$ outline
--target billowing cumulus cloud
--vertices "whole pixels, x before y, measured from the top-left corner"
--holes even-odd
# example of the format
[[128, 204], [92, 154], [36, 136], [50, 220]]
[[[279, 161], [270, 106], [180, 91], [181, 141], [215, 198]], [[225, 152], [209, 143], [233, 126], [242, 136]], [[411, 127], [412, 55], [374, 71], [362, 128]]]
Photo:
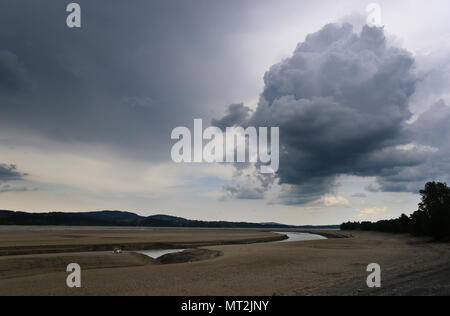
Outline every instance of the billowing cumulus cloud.
[[411, 132], [414, 136], [414, 143], [410, 144], [411, 147], [419, 148], [428, 153], [420, 165], [412, 166], [406, 168], [402, 168], [396, 173], [383, 175], [378, 177], [378, 181], [383, 191], [398, 192], [408, 191], [414, 193], [423, 188], [424, 183], [428, 181], [450, 181], [450, 107], [442, 100], [433, 105], [425, 112], [410, 126]]
[[232, 182], [223, 186], [223, 190], [226, 194], [220, 199], [224, 200], [232, 198], [251, 200], [261, 200], [265, 198], [265, 194], [271, 187], [274, 181], [273, 175], [262, 174], [250, 164], [237, 164], [232, 178]]
[[226, 115], [219, 119], [212, 119], [212, 125], [220, 128], [224, 131], [227, 127], [240, 126], [244, 125], [247, 123], [250, 116], [251, 110], [243, 104], [233, 104], [228, 106]]
[[[409, 107], [409, 101], [415, 90], [417, 79], [414, 73], [414, 59], [408, 51], [388, 45], [383, 29], [365, 26], [358, 35], [349, 24], [329, 24], [318, 32], [308, 36], [304, 42], [299, 44], [291, 57], [271, 67], [264, 77], [265, 87], [256, 110], [247, 121], [248, 126], [280, 126], [280, 141], [281, 145], [280, 168], [277, 174], [278, 182], [285, 187], [280, 195], [280, 202], [287, 204], [302, 204], [317, 200], [334, 189], [337, 177], [343, 175], [370, 176], [398, 176], [404, 168], [418, 166], [428, 154], [419, 147], [407, 148], [412, 136], [407, 122], [412, 116]], [[248, 112], [241, 107], [232, 106], [224, 120], [228, 122], [232, 112], [241, 116], [234, 115], [237, 122], [242, 122]]]
[[412, 98], [411, 103], [411, 110], [415, 113], [417, 117], [424, 112], [431, 106], [440, 100], [450, 103], [450, 93], [449, 89], [450, 85], [450, 48], [442, 48], [432, 53], [418, 54], [415, 57], [417, 61], [417, 71], [420, 77], [420, 82], [415, 93]]

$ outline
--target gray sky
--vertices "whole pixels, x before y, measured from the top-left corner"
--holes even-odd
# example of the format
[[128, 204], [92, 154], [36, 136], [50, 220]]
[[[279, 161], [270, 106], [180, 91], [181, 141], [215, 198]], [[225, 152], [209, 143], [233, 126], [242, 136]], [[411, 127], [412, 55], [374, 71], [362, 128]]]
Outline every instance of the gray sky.
[[[134, 211], [146, 215], [162, 212], [195, 219], [217, 220], [274, 221], [296, 224], [333, 224], [348, 220], [388, 218], [415, 211], [418, 200], [417, 190], [428, 180], [448, 181], [450, 144], [450, 65], [450, 13], [448, 1], [381, 1], [383, 30], [362, 30], [368, 2], [357, 0], [333, 1], [250, 0], [134, 1], [78, 1], [82, 9], [82, 29], [69, 29], [65, 24], [67, 2], [3, 0], [0, 6], [0, 208], [29, 211], [85, 211], [111, 209]], [[177, 126], [192, 127], [194, 117], [208, 122], [225, 117], [247, 124], [280, 126], [280, 141], [286, 150], [281, 155], [279, 174], [269, 180], [250, 168], [213, 164], [177, 165], [170, 160], [171, 130]], [[236, 115], [226, 117], [229, 104], [242, 104], [255, 112], [243, 119]]]

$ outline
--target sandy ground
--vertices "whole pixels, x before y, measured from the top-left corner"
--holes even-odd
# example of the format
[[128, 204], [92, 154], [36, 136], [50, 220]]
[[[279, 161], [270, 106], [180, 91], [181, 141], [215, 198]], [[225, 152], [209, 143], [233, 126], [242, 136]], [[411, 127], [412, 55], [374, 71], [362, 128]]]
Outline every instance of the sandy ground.
[[[165, 264], [130, 253], [115, 256], [108, 252], [25, 255], [0, 257], [0, 295], [228, 295], [232, 296], [251, 295], [391, 295], [450, 295], [450, 244], [435, 244], [407, 236], [362, 232], [352, 233], [352, 238], [286, 243], [265, 243], [234, 245], [208, 246], [207, 249], [218, 251], [222, 254], [202, 261], [171, 264]], [[79, 263], [82, 268], [82, 289], [67, 289], [65, 265], [73, 262]], [[382, 268], [382, 289], [368, 289], [366, 285], [367, 265], [373, 262], [380, 264]], [[269, 232], [249, 231], [239, 231], [241, 238], [248, 241], [249, 235], [260, 234], [264, 237]], [[197, 230], [187, 230], [174, 237], [167, 231], [173, 242], [178, 238], [188, 238], [187, 234], [196, 234]], [[228, 230], [216, 230], [217, 234], [230, 234]], [[223, 235], [219, 239], [223, 241]]]
[[56, 226], [0, 226], [0, 256], [11, 255], [71, 252], [102, 251], [112, 250], [117, 247], [126, 250], [142, 250], [157, 249], [186, 248], [221, 244], [248, 243], [277, 240], [284, 237], [272, 233], [269, 231], [233, 229], [201, 229], [175, 228], [167, 229], [163, 228], [109, 227], [78, 227]]

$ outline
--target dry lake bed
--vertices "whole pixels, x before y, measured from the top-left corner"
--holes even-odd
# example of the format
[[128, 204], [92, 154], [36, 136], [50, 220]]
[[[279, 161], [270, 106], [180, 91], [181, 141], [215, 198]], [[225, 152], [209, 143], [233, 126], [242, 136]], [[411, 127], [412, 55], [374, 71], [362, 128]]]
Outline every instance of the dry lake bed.
[[[36, 227], [0, 226], [0, 295], [223, 295], [227, 296], [264, 295], [450, 295], [450, 244], [436, 243], [407, 236], [367, 232], [317, 231], [308, 232], [326, 237], [317, 240], [278, 242], [287, 238], [283, 234], [259, 229], [188, 229], [105, 227]], [[382, 288], [369, 290], [366, 285], [366, 266], [371, 263], [378, 263], [382, 268]], [[78, 263], [82, 270], [82, 287], [70, 289], [66, 284], [66, 266], [71, 263]], [[167, 254], [155, 259], [138, 252], [158, 249], [187, 250]], [[117, 247], [123, 249], [122, 253], [113, 255], [112, 250]]]

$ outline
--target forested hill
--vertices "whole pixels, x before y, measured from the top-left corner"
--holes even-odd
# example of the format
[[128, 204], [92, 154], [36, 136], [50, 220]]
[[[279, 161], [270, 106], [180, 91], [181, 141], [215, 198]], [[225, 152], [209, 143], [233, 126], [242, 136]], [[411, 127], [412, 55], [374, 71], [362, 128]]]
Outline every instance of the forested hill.
[[33, 213], [9, 211], [0, 211], [0, 225], [42, 225], [77, 226], [132, 226], [155, 227], [189, 227], [224, 228], [275, 228], [279, 229], [286, 228], [324, 228], [335, 229], [339, 226], [323, 226], [319, 227], [311, 226], [292, 226], [275, 223], [249, 223], [245, 222], [209, 221], [190, 220], [188, 219], [166, 215], [156, 215], [145, 217], [130, 212], [114, 211], [85, 212], [73, 213], [54, 212], [46, 213]]

